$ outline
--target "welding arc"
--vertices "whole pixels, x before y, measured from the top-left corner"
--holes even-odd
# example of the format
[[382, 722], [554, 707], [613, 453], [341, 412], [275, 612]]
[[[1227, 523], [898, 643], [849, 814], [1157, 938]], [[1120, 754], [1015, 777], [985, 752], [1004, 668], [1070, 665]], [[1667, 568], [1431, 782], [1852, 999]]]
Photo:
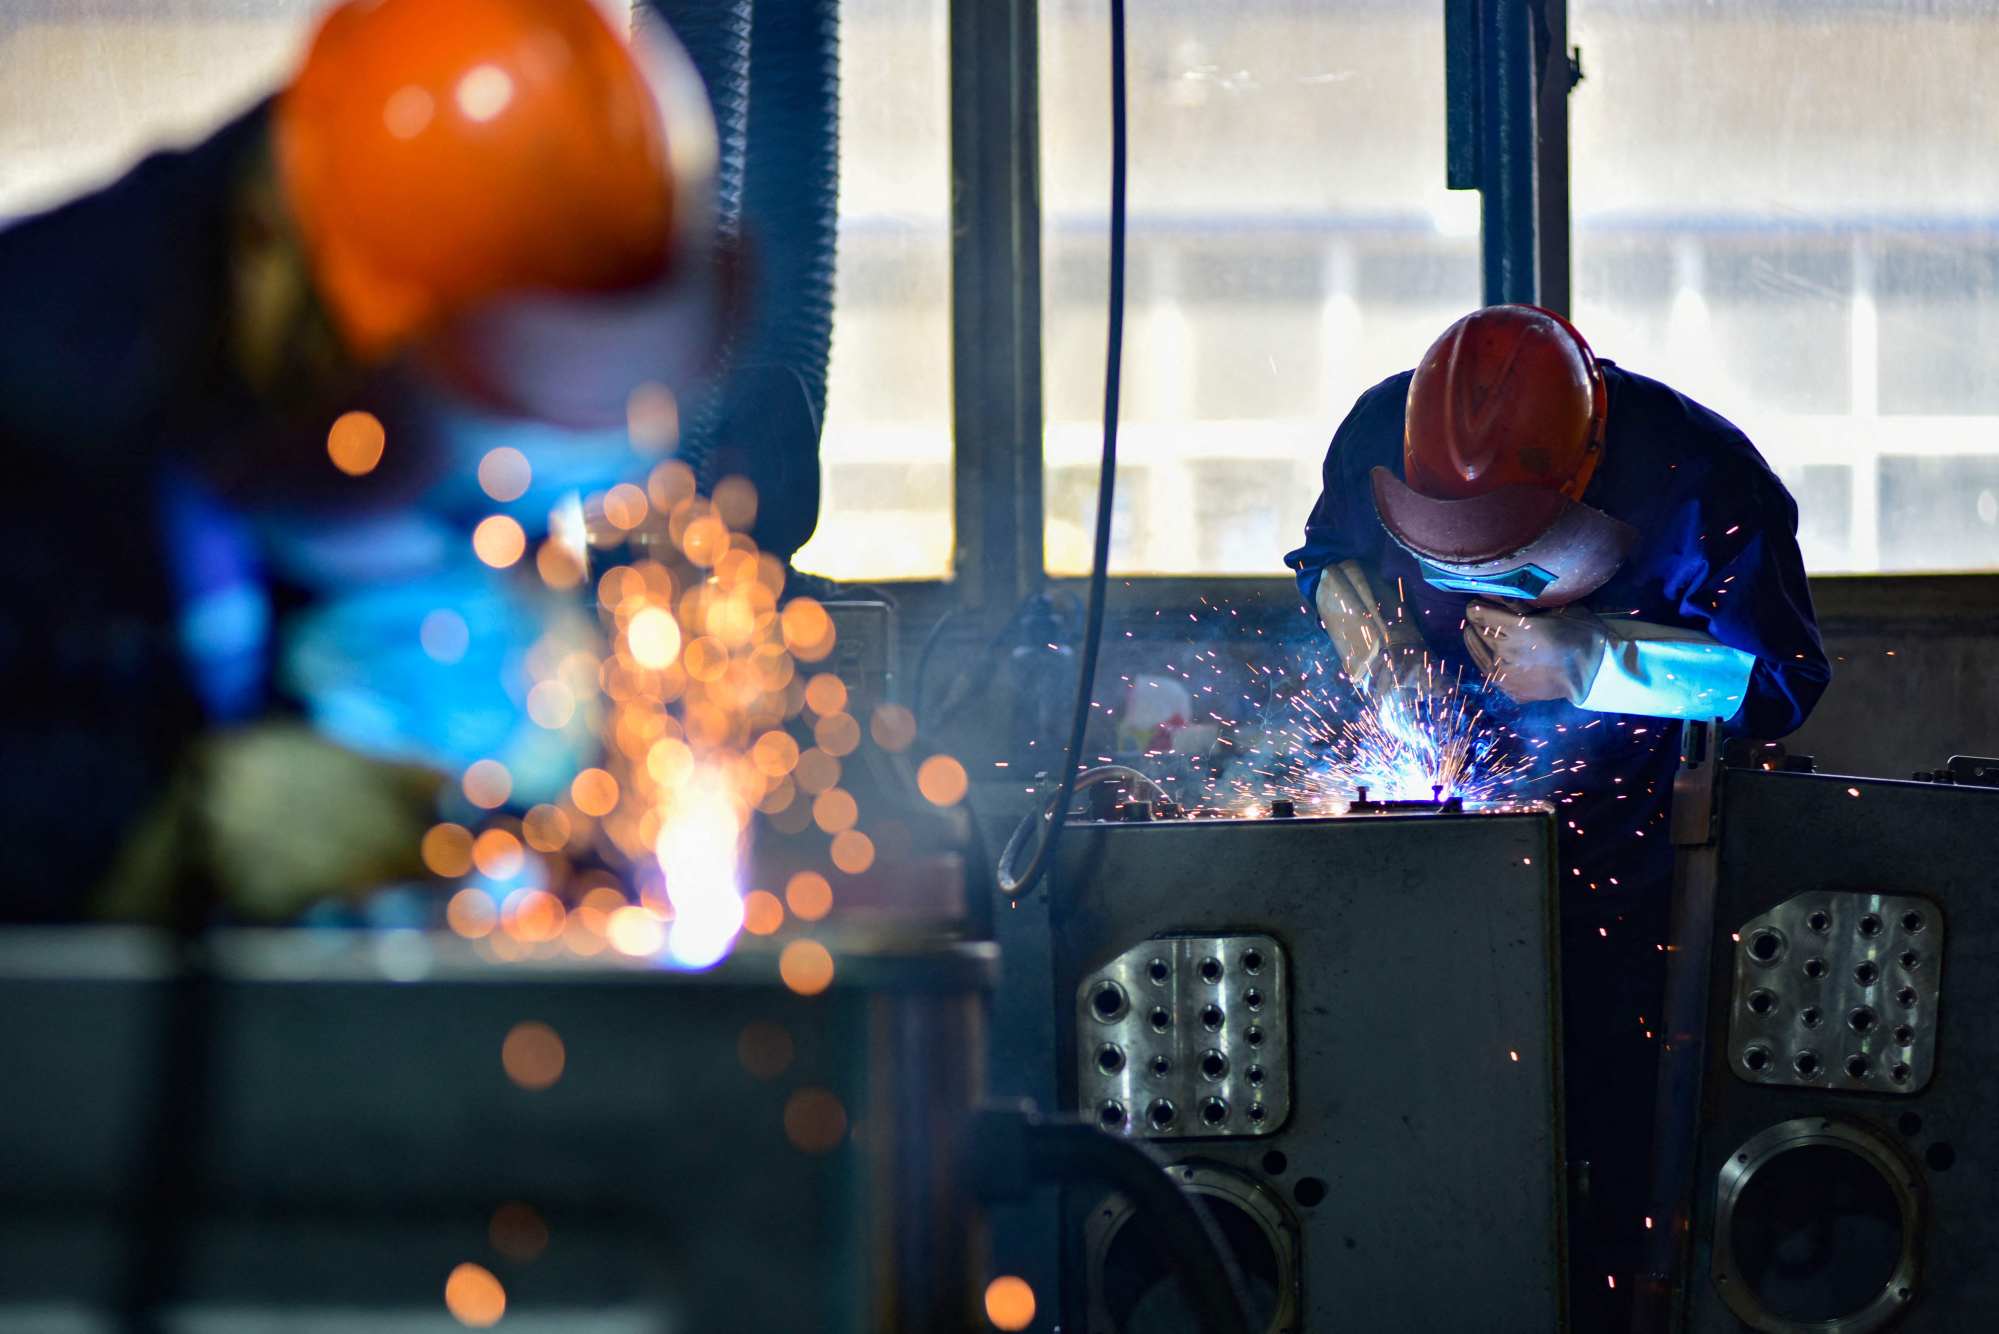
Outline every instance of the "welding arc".
[[1126, 175], [1127, 164], [1125, 0], [1110, 0], [1111, 86], [1111, 182], [1109, 220], [1109, 290], [1103, 433], [1092, 563], [1081, 661], [1071, 728], [1064, 756], [1061, 783], [1029, 864], [1016, 876], [1011, 869], [1012, 857], [1003, 854], [997, 873], [999, 887], [1011, 898], [1028, 892], [1052, 862], [1074, 794], [1090, 712], [1103, 626], [1116, 467], [1125, 289]]

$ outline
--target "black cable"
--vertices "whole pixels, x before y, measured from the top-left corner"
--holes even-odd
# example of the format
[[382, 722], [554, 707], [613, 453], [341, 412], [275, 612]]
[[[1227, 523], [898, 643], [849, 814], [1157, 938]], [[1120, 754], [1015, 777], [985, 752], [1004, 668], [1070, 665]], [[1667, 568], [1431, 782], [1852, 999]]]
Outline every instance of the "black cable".
[[1123, 0], [1110, 0], [1111, 88], [1111, 174], [1108, 318], [1103, 435], [1093, 552], [1082, 660], [1061, 782], [1032, 859], [1016, 879], [1004, 863], [997, 869], [1000, 888], [1012, 898], [1029, 891], [1052, 863], [1073, 796], [1089, 719], [1104, 616], [1116, 468], [1125, 290], [1126, 181], [1127, 169], [1125, 10]]

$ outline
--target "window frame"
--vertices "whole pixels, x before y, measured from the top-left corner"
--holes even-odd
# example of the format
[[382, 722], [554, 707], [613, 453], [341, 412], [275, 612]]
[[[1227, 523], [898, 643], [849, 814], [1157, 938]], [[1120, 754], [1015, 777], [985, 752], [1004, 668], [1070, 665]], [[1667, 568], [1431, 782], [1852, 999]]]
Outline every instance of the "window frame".
[[[998, 626], [1028, 596], [1045, 588], [1080, 593], [1085, 581], [1048, 573], [1045, 554], [1038, 0], [950, 0], [949, 17], [953, 536], [950, 571], [940, 579], [885, 581], [916, 625], [956, 612], [975, 624]], [[1492, 0], [1440, 0], [1447, 20], [1447, 105], [1452, 142], [1439, 148], [1438, 166], [1454, 188], [1476, 188], [1481, 194], [1481, 265], [1487, 300], [1532, 300], [1566, 313], [1572, 293], [1567, 95], [1586, 74], [1581, 55], [1567, 48], [1567, 0], [1529, 0], [1511, 24], [1501, 21], [1516, 6]], [[1864, 606], [1871, 622], [1896, 605], [1999, 606], [1999, 571], [1930, 574], [1860, 573], [1813, 575], [1810, 582], [1822, 606], [1835, 617]], [[1265, 602], [1289, 597], [1290, 577], [1275, 571], [1269, 576], [1131, 575], [1118, 579], [1152, 607], [1189, 608], [1218, 597]]]

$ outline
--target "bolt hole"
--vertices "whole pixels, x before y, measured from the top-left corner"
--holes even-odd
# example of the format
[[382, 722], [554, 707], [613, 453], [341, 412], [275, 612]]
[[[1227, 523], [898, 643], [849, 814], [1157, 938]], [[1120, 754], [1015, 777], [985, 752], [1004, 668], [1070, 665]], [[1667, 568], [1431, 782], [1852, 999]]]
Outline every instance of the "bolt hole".
[[1125, 1057], [1122, 1049], [1114, 1044], [1105, 1044], [1098, 1049], [1096, 1064], [1100, 1072], [1106, 1075], [1115, 1075], [1125, 1067]]
[[1776, 932], [1765, 930], [1756, 933], [1751, 939], [1750, 952], [1753, 958], [1760, 962], [1766, 963], [1774, 961], [1781, 953], [1783, 941]]
[[1794, 1067], [1799, 1075], [1806, 1078], [1813, 1078], [1818, 1074], [1821, 1068], [1821, 1062], [1815, 1054], [1810, 1052], [1802, 1052], [1797, 1055], [1794, 1061]]
[[1752, 1046], [1745, 1050], [1742, 1059], [1745, 1067], [1754, 1072], [1761, 1072], [1769, 1067], [1771, 1058], [1769, 1049], [1759, 1046]]
[[1877, 936], [1883, 931], [1884, 923], [1877, 914], [1869, 913], [1864, 915], [1859, 919], [1858, 926], [1860, 934], [1869, 938]]
[[1106, 981], [1099, 984], [1092, 993], [1091, 1004], [1094, 1012], [1100, 1021], [1111, 1022], [1121, 1017], [1126, 1011], [1126, 1001], [1124, 992], [1115, 982]]
[[1864, 1079], [1868, 1073], [1868, 1063], [1864, 1056], [1856, 1054], [1848, 1057], [1845, 1063], [1845, 1070], [1848, 1077], [1857, 1080]]
[[1223, 969], [1220, 960], [1210, 957], [1202, 960], [1199, 966], [1200, 975], [1203, 980], [1211, 984], [1218, 983], [1222, 977]]
[[1228, 1107], [1226, 1102], [1219, 1098], [1212, 1097], [1204, 1101], [1202, 1108], [1202, 1118], [1205, 1123], [1211, 1126], [1221, 1125], [1228, 1118]]
[[1869, 1009], [1863, 1007], [1854, 1009], [1848, 1016], [1849, 1027], [1856, 1033], [1865, 1034], [1871, 1031], [1878, 1022], [1877, 1016]]
[[1879, 979], [1879, 969], [1877, 965], [1869, 961], [1857, 965], [1854, 972], [1855, 980], [1862, 987], [1872, 986]]
[[1294, 1187], [1294, 1198], [1302, 1207], [1313, 1208], [1323, 1202], [1328, 1192], [1326, 1182], [1314, 1177], [1307, 1177], [1299, 1180]]
[[1757, 990], [1748, 997], [1748, 1006], [1751, 1011], [1759, 1015], [1768, 1014], [1775, 1008], [1776, 1000], [1774, 994], [1766, 990]]
[[1218, 1030], [1223, 1022], [1223, 1013], [1219, 1007], [1210, 1003], [1202, 1009], [1201, 1018], [1204, 1027], [1211, 1031]]
[[1801, 1010], [1799, 1018], [1801, 1023], [1808, 1028], [1816, 1028], [1821, 1025], [1823, 1017], [1818, 1007], [1808, 1006]]
[[1155, 1055], [1152, 1059], [1150, 1065], [1151, 1072], [1155, 1077], [1164, 1078], [1170, 1073], [1171, 1063], [1168, 1057], [1164, 1055]]
[[1244, 1040], [1252, 1047], [1259, 1047], [1264, 1039], [1263, 1029], [1256, 1025], [1251, 1025], [1244, 1031]]
[[1170, 1027], [1171, 1015], [1164, 1007], [1153, 1009], [1150, 1015], [1150, 1024], [1155, 1031], [1164, 1032]]
[[1228, 1070], [1228, 1062], [1226, 1057], [1221, 1051], [1210, 1049], [1202, 1054], [1200, 1061], [1200, 1069], [1204, 1078], [1210, 1081], [1217, 1081], [1223, 1078]]
[[1931, 1144], [1924, 1153], [1925, 1161], [1932, 1170], [1940, 1172], [1949, 1170], [1956, 1161], [1955, 1148], [1947, 1142], [1940, 1141]]
[[1901, 920], [1902, 927], [1905, 931], [1913, 934], [1924, 929], [1926, 923], [1922, 914], [1911, 909], [1903, 914]]
[[1803, 966], [1803, 971], [1808, 978], [1819, 979], [1826, 975], [1827, 967], [1823, 959], [1814, 957], [1807, 960]]
[[1921, 967], [1921, 957], [1914, 950], [1908, 950], [1901, 953], [1898, 960], [1900, 967], [1906, 972], [1915, 972]]
[[1890, 1077], [1896, 1084], [1905, 1084], [1911, 1076], [1910, 1067], [1902, 1063], [1896, 1063], [1890, 1067]]
[[1254, 1011], [1261, 1008], [1264, 998], [1259, 989], [1249, 988], [1243, 994], [1243, 999], [1248, 1008]]
[[1904, 1008], [1913, 1008], [1917, 1003], [1919, 998], [1917, 993], [1913, 988], [1905, 986], [1896, 991], [1896, 1001]]
[[1898, 1046], [1907, 1047], [1912, 1046], [1915, 1040], [1915, 1033], [1912, 1027], [1908, 1025], [1898, 1025], [1893, 1032], [1894, 1040]]
[[1807, 917], [1807, 924], [1812, 931], [1823, 934], [1828, 931], [1830, 924], [1829, 915], [1823, 910], [1815, 910]]
[[1253, 1064], [1245, 1069], [1245, 1079], [1253, 1086], [1259, 1086], [1263, 1083], [1265, 1075], [1263, 1068], [1259, 1065]]
[[1253, 975], [1260, 972], [1264, 961], [1261, 952], [1256, 949], [1252, 948], [1244, 951], [1240, 959], [1244, 971]]
[[1148, 965], [1148, 974], [1151, 980], [1157, 984], [1163, 983], [1168, 979], [1169, 969], [1165, 960], [1161, 958], [1153, 958]]
[[1125, 1124], [1126, 1114], [1124, 1107], [1116, 1101], [1107, 1101], [1101, 1105], [1098, 1115], [1100, 1125], [1107, 1129], [1119, 1129]]
[[1148, 1109], [1148, 1120], [1155, 1130], [1165, 1130], [1173, 1125], [1177, 1114], [1173, 1104], [1168, 1100], [1160, 1099], [1154, 1101]]
[[1261, 1103], [1253, 1104], [1248, 1108], [1247, 1115], [1252, 1123], [1260, 1124], [1264, 1121], [1266, 1114], [1265, 1108]]

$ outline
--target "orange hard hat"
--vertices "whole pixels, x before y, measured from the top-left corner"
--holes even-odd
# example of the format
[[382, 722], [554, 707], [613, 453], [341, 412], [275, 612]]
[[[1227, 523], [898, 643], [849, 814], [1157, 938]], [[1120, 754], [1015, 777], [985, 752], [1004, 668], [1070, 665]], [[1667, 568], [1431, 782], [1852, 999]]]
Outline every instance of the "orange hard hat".
[[1500, 305], [1479, 309], [1453, 323], [1429, 348], [1413, 372], [1407, 396], [1403, 477], [1378, 467], [1371, 476], [1377, 511], [1391, 536], [1420, 560], [1426, 578], [1442, 587], [1506, 597], [1545, 606], [1573, 601], [1605, 583], [1637, 540], [1630, 526], [1580, 503], [1604, 450], [1609, 398], [1604, 375], [1585, 339], [1566, 319], [1536, 306]]
[[1463, 499], [1515, 484], [1549, 488], [1579, 501], [1600, 456], [1607, 415], [1607, 397], [1602, 373], [1587, 343], [1568, 321], [1539, 307], [1500, 304], [1480, 309], [1456, 321], [1433, 343], [1415, 368], [1408, 391], [1403, 479], [1419, 492], [1437, 499]]
[[297, 74], [277, 100], [273, 135], [278, 174], [322, 298], [349, 348], [365, 361], [380, 358], [483, 302], [500, 295], [615, 293], [659, 280], [706, 217], [714, 163], [713, 128], [692, 64], [655, 34], [633, 41], [615, 31], [593, 0], [346, 0], [325, 17]]

